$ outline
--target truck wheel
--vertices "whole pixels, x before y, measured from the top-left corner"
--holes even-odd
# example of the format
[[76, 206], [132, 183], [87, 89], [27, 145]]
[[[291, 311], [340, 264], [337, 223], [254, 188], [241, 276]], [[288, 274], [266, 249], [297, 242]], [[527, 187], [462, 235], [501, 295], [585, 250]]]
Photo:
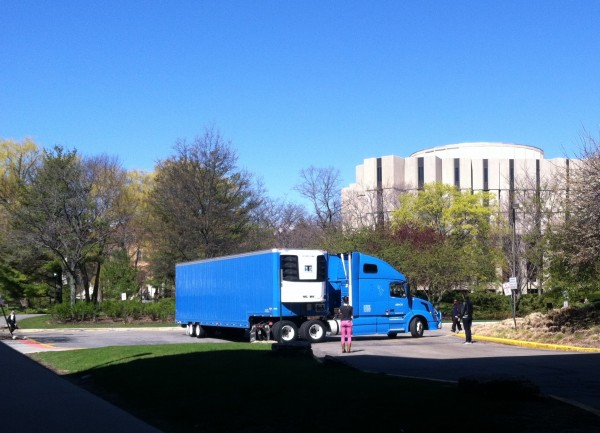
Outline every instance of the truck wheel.
[[322, 341], [325, 337], [327, 332], [325, 326], [321, 321], [317, 320], [310, 320], [306, 322], [303, 322], [299, 330], [299, 336], [305, 340], [313, 343], [317, 343]]
[[292, 321], [283, 320], [275, 323], [273, 327], [273, 332], [275, 340], [279, 342], [290, 342], [296, 339], [298, 335], [298, 331], [297, 327]]
[[276, 322], [272, 325], [271, 330], [272, 339], [278, 342], [279, 330], [282, 322], [281, 321], [277, 321], [279, 322]]
[[410, 323], [410, 330], [412, 337], [419, 338], [423, 336], [424, 330], [424, 326], [423, 321], [422, 319], [417, 317], [413, 319]]
[[195, 328], [195, 332], [196, 337], [200, 338], [204, 338], [206, 336], [206, 332], [205, 331], [200, 324], [196, 323], [194, 327]]
[[391, 332], [387, 334], [388, 338], [392, 339], [397, 338], [397, 332]]

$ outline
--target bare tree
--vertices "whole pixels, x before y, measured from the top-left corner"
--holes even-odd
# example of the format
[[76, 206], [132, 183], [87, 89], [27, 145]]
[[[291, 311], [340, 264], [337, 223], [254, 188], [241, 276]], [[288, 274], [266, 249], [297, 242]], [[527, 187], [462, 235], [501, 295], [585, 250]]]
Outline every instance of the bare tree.
[[305, 208], [300, 205], [278, 200], [266, 199], [262, 207], [264, 216], [261, 225], [265, 230], [265, 237], [271, 242], [271, 246], [275, 246], [279, 248], [304, 248], [317, 247], [320, 236], [320, 230], [307, 213]]
[[388, 226], [390, 222], [390, 217], [394, 210], [398, 208], [400, 196], [407, 191], [396, 188], [383, 188], [372, 190], [365, 190], [353, 188], [346, 188], [342, 190], [342, 219], [344, 229], [356, 229], [368, 227], [372, 228]]
[[564, 220], [564, 214], [561, 210], [566, 191], [565, 178], [565, 167], [557, 166], [552, 171], [552, 175], [542, 178], [523, 173], [515, 184], [514, 199], [514, 209], [508, 209], [509, 203], [505, 203], [504, 215], [509, 215], [508, 221], [509, 225], [504, 237], [505, 250], [509, 258], [512, 254], [512, 224], [515, 224], [514, 230], [515, 254], [518, 260], [508, 260], [509, 268], [513, 275], [517, 276], [519, 287], [525, 287], [530, 290], [534, 288], [542, 292], [547, 276], [545, 265], [549, 258], [550, 242], [554, 228]]
[[339, 171], [333, 167], [323, 168], [317, 168], [313, 166], [300, 171], [301, 182], [294, 189], [311, 202], [318, 223], [321, 229], [326, 230], [338, 227], [341, 220], [341, 192], [340, 185], [341, 181]]
[[572, 165], [569, 175], [568, 211], [569, 225], [570, 230], [579, 247], [577, 252], [573, 258], [573, 263], [587, 263], [600, 261], [600, 205], [600, 148], [600, 141], [585, 132], [582, 147], [578, 162]]
[[551, 264], [551, 276], [554, 286], [559, 287], [569, 293], [585, 296], [588, 291], [596, 290], [600, 281], [600, 208], [598, 204], [600, 200], [600, 141], [585, 132], [582, 136], [582, 147], [576, 160], [570, 160], [564, 181], [568, 188], [564, 194], [564, 218], [561, 226], [556, 226]]

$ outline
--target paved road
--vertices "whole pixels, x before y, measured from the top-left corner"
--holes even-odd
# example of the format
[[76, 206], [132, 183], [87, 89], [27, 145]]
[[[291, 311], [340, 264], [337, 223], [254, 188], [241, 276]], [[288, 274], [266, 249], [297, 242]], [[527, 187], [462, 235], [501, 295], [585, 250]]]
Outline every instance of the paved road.
[[[406, 334], [394, 339], [375, 337], [354, 337], [352, 354], [342, 354], [338, 337], [330, 337], [327, 342], [312, 345], [313, 354], [320, 358], [331, 356], [362, 370], [405, 376], [455, 381], [466, 376], [506, 375], [525, 378], [538, 385], [543, 393], [558, 397], [590, 409], [600, 415], [600, 353], [584, 353], [536, 349], [479, 341], [472, 345], [463, 345], [463, 339], [443, 330], [439, 332], [426, 332], [425, 338], [415, 339]], [[49, 350], [66, 350], [82, 348], [143, 344], [169, 344], [178, 343], [201, 344], [205, 342], [224, 342], [217, 339], [198, 339], [187, 336], [183, 328], [172, 328], [132, 329], [75, 329], [34, 331], [18, 330], [16, 334], [27, 335], [27, 339], [8, 340], [4, 342], [21, 353], [28, 353]]]
[[55, 351], [114, 346], [142, 345], [153, 344], [195, 343], [204, 342], [218, 342], [223, 340], [206, 339], [200, 340], [186, 336], [184, 328], [174, 327], [166, 328], [143, 328], [139, 329], [131, 328], [96, 328], [36, 330], [17, 330], [14, 334], [21, 338], [4, 341], [7, 345], [24, 354], [46, 351]]
[[538, 385], [543, 393], [563, 399], [591, 410], [600, 415], [600, 353], [585, 353], [536, 349], [481, 341], [471, 345], [463, 345], [463, 339], [446, 332], [418, 339], [402, 336], [394, 340], [353, 338], [353, 354], [342, 354], [340, 345], [338, 341], [313, 345], [313, 353], [319, 357], [330, 355], [362, 370], [412, 377], [457, 381], [462, 377], [473, 376], [481, 377], [504, 376], [524, 378]]

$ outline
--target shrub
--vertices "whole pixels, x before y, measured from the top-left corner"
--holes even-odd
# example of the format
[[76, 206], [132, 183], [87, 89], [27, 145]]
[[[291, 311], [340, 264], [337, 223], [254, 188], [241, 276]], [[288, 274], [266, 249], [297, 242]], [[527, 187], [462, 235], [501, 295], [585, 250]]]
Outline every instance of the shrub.
[[521, 316], [525, 316], [530, 314], [534, 312], [547, 312], [553, 308], [557, 307], [557, 300], [556, 296], [547, 294], [537, 295], [539, 294], [526, 294], [521, 296], [520, 300], [519, 300], [517, 313]]
[[68, 322], [73, 320], [73, 313], [70, 304], [66, 303], [62, 303], [60, 304], [56, 304], [50, 309], [50, 313], [52, 317], [52, 319], [56, 321], [61, 323]]
[[100, 311], [99, 307], [95, 304], [90, 302], [77, 302], [72, 305], [73, 316], [74, 320], [79, 321], [96, 321], [98, 314]]
[[123, 301], [114, 301], [111, 300], [107, 301], [103, 301], [100, 306], [105, 315], [114, 321], [118, 321], [124, 319], [124, 310]]
[[100, 309], [95, 304], [86, 302], [78, 302], [72, 305], [68, 303], [55, 304], [50, 310], [50, 313], [53, 319], [58, 322], [83, 321], [95, 321], [100, 313]]
[[174, 312], [175, 310], [174, 299], [170, 298], [165, 298], [156, 302], [144, 304], [142, 304], [144, 307], [144, 314], [150, 318], [155, 321], [170, 321], [174, 320]]
[[96, 304], [85, 302], [78, 302], [72, 306], [68, 303], [55, 304], [49, 311], [53, 320], [61, 323], [75, 321], [97, 321], [98, 317], [105, 316], [116, 322], [130, 322], [144, 318], [148, 318], [154, 321], [169, 322], [174, 321], [175, 311], [175, 302], [173, 298], [164, 298], [158, 301], [150, 303], [144, 303], [134, 300], [118, 301], [108, 300], [96, 305]]
[[479, 291], [472, 293], [470, 297], [474, 307], [474, 318], [477, 320], [498, 320], [505, 319], [511, 316], [512, 312], [510, 301], [510, 297], [497, 293], [486, 291]]
[[123, 308], [123, 316], [126, 322], [130, 322], [133, 320], [138, 320], [142, 315], [142, 309], [143, 309], [142, 305], [139, 301], [129, 300], [121, 301]]

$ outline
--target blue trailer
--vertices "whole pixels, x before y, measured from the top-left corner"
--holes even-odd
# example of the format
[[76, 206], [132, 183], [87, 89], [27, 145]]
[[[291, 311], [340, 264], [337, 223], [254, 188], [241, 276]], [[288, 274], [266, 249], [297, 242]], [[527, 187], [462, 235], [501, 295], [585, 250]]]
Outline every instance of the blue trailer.
[[275, 249], [178, 264], [176, 268], [176, 321], [187, 330], [187, 334], [193, 337], [204, 337], [219, 330], [236, 329], [246, 332], [250, 339], [273, 339], [286, 342], [302, 339], [315, 343], [321, 341], [328, 335], [337, 335], [340, 331], [340, 323], [336, 316], [343, 296], [348, 296], [354, 308], [353, 335], [386, 335], [393, 338], [399, 333], [410, 332], [413, 337], [422, 337], [425, 330], [441, 330], [442, 316], [430, 302], [414, 297], [404, 275], [383, 260], [358, 252], [331, 254], [323, 250]]

